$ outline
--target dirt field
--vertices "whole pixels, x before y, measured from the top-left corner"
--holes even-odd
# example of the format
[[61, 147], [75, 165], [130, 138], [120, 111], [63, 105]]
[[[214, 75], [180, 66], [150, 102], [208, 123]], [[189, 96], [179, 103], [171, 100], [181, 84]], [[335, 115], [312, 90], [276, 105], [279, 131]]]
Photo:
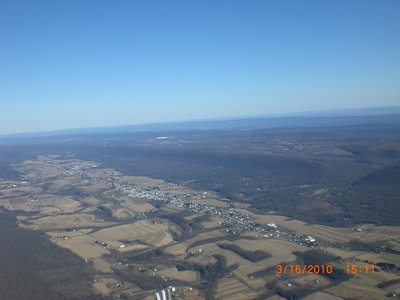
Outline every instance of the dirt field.
[[113, 291], [117, 291], [121, 294], [127, 294], [137, 292], [141, 292], [141, 291], [138, 287], [131, 283], [127, 282], [123, 282], [123, 286], [118, 286], [119, 280], [114, 277], [110, 276], [103, 276], [99, 278], [93, 284], [93, 288], [100, 294], [104, 296], [110, 295], [109, 294]]
[[139, 213], [151, 211], [153, 208], [154, 210], [154, 206], [149, 203], [136, 203], [132, 201], [130, 201], [124, 204], [124, 206], [134, 212]]
[[365, 300], [369, 300], [384, 299], [387, 292], [385, 290], [379, 289], [373, 286], [369, 283], [359, 278], [352, 278], [352, 279], [337, 286], [330, 288], [326, 290], [327, 292], [335, 295], [340, 297], [347, 298]]
[[222, 223], [225, 221], [223, 218], [216, 216], [214, 216], [210, 218], [210, 221], [202, 222], [203, 226], [205, 229], [214, 228], [222, 225], [219, 224]]
[[48, 216], [32, 221], [33, 223], [32, 227], [38, 229], [46, 231], [53, 230], [72, 228], [82, 228], [101, 227], [110, 226], [116, 223], [111, 222], [107, 222], [98, 218], [93, 215], [89, 214], [75, 214], [73, 215], [64, 215]]
[[111, 273], [113, 272], [111, 268], [111, 264], [103, 259], [99, 257], [91, 259], [91, 261], [96, 270], [97, 270], [102, 273]]
[[226, 202], [216, 199], [211, 198], [207, 199], [208, 198], [204, 199], [196, 199], [192, 201], [194, 202], [205, 205], [206, 204], [215, 206], [220, 207], [229, 207], [229, 203], [228, 205]]
[[323, 292], [317, 292], [303, 298], [305, 300], [343, 300], [343, 298], [336, 296]]
[[118, 248], [117, 250], [121, 253], [127, 252], [135, 250], [135, 251], [139, 251], [151, 248], [151, 246], [146, 245], [138, 243], [132, 243], [134, 244], [129, 244], [129, 245], [123, 248]]
[[253, 292], [245, 285], [239, 281], [235, 278], [224, 278], [219, 281], [216, 292], [215, 299], [222, 299], [220, 300], [227, 299], [233, 299], [237, 300], [246, 299], [251, 299], [255, 298], [257, 294]]
[[158, 179], [142, 176], [120, 176], [120, 180], [129, 184], [136, 184], [142, 186], [149, 187], [153, 187], [165, 184], [165, 181], [160, 179]]
[[139, 240], [146, 244], [154, 246], [162, 246], [170, 244], [173, 240], [171, 236], [168, 232], [168, 227], [164, 224], [154, 224], [146, 220], [141, 220], [131, 224], [117, 226], [103, 229], [95, 233], [91, 234], [92, 237], [110, 243], [114, 243], [118, 244], [118, 247], [124, 243], [121, 242], [122, 240], [131, 241], [137, 241]]
[[113, 211], [112, 214], [113, 217], [118, 219], [119, 220], [125, 220], [131, 218], [133, 214], [130, 210], [124, 208], [120, 208]]
[[225, 235], [224, 234], [217, 230], [205, 233], [201, 233], [194, 237], [190, 239], [183, 242], [177, 243], [174, 244], [164, 249], [164, 251], [173, 255], [185, 255], [188, 248], [192, 243], [210, 238], [217, 237], [222, 237]]
[[187, 270], [188, 271], [178, 271], [175, 266], [171, 268], [165, 269], [158, 272], [158, 274], [164, 275], [167, 278], [171, 278], [183, 281], [192, 282], [200, 279], [199, 275], [196, 272]]
[[101, 257], [102, 255], [106, 255], [110, 253], [109, 250], [105, 249], [99, 245], [95, 244], [95, 239], [87, 235], [79, 235], [81, 236], [72, 237], [67, 240], [61, 240], [56, 243], [61, 247], [67, 248], [81, 257], [86, 261], [88, 261], [93, 258]]
[[326, 250], [327, 251], [332, 254], [336, 256], [339, 256], [344, 259], [348, 258], [357, 257], [365, 252], [361, 251], [357, 251], [343, 250], [336, 248], [331, 247], [327, 247]]

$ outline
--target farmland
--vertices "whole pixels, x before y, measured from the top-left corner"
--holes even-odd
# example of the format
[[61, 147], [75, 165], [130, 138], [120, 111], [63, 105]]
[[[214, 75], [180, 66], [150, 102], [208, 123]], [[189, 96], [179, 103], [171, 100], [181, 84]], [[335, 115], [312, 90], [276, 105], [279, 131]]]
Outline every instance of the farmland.
[[[156, 291], [169, 286], [175, 286], [175, 297], [188, 300], [194, 292], [199, 299], [255, 299], [259, 297], [274, 299], [279, 295], [284, 297], [301, 296], [313, 297], [322, 292], [324, 297], [372, 299], [383, 296], [396, 287], [394, 279], [399, 278], [400, 255], [385, 249], [396, 249], [400, 243], [398, 227], [367, 224], [359, 224], [356, 229], [313, 224], [272, 213], [262, 214], [249, 210], [245, 205], [238, 205], [210, 191], [198, 191], [157, 179], [143, 176], [129, 176], [110, 168], [102, 167], [99, 162], [49, 155], [15, 164], [14, 168], [21, 174], [20, 180], [5, 180], [1, 182], [1, 206], [17, 215], [19, 226], [24, 229], [44, 232], [52, 243], [73, 253], [94, 270], [91, 287], [98, 296], [122, 296], [130, 298], [153, 297]], [[395, 265], [391, 270], [376, 266], [380, 273], [372, 274], [349, 275], [334, 279], [324, 274], [276, 274], [277, 264], [316, 263], [307, 252], [316, 250], [326, 263], [332, 264], [336, 270], [345, 270], [347, 264], [385, 263]], [[361, 288], [368, 282], [369, 289]], [[363, 243], [353, 243], [362, 239]], [[384, 284], [393, 281], [394, 285]], [[390, 241], [390, 245], [383, 242]]]

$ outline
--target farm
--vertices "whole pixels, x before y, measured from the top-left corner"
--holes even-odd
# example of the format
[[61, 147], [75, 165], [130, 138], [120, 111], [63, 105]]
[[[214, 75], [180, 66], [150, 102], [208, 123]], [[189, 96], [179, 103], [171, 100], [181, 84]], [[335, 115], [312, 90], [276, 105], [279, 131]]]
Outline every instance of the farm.
[[[158, 179], [141, 176], [128, 176], [109, 168], [102, 168], [99, 163], [72, 158], [62, 159], [55, 155], [48, 155], [13, 166], [21, 173], [21, 180], [1, 181], [0, 205], [16, 215], [20, 228], [44, 232], [52, 243], [75, 254], [95, 270], [91, 286], [98, 295], [150, 298], [159, 290], [173, 285], [177, 299], [188, 299], [195, 294], [198, 299], [256, 299], [260, 297], [272, 300], [281, 297], [296, 297], [336, 299], [354, 298], [371, 299], [383, 297], [392, 291], [399, 292], [400, 240], [400, 231], [398, 227], [361, 224], [356, 228], [334, 227], [316, 224], [311, 224], [272, 213], [262, 214], [250, 210], [246, 205], [229, 201], [211, 192], [194, 190]], [[322, 262], [332, 264], [335, 275], [323, 274], [277, 273], [277, 264], [317, 264]], [[374, 264], [379, 272], [371, 274], [345, 274], [346, 265], [355, 263], [359, 265]]]

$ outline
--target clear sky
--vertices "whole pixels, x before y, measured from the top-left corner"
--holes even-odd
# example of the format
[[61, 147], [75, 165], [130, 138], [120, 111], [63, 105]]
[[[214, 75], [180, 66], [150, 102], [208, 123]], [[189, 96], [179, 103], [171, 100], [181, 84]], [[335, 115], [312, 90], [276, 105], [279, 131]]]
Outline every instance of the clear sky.
[[144, 123], [163, 121], [295, 112], [300, 111], [395, 105], [400, 105], [400, 0], [320, 0], [308, 1], [268, 0], [211, 0], [160, 1], [108, 0], [0, 0], [0, 133], [8, 133]]

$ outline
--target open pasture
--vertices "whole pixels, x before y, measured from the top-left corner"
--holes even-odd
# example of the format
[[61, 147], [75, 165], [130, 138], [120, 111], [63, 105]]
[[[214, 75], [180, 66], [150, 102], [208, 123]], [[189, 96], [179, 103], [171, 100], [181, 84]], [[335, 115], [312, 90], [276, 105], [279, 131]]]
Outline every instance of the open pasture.
[[87, 235], [81, 235], [72, 237], [66, 240], [59, 240], [57, 243], [59, 246], [70, 250], [76, 254], [81, 257], [86, 261], [89, 261], [90, 259], [100, 257], [104, 255], [110, 254], [109, 250], [106, 249], [95, 243], [95, 239]]
[[215, 228], [221, 226], [220, 222], [221, 223], [223, 223], [225, 220], [222, 218], [218, 216], [212, 216], [211, 218], [210, 216], [210, 221], [204, 221], [202, 222], [204, 230], [205, 229]]
[[130, 210], [123, 208], [119, 208], [112, 211], [112, 217], [117, 219], [120, 220], [124, 220], [128, 219], [132, 217], [132, 212]]
[[137, 213], [141, 213], [150, 211], [154, 209], [154, 206], [147, 202], [140, 201], [140, 202], [129, 200], [123, 205], [132, 211]]
[[349, 280], [338, 285], [330, 288], [326, 289], [327, 292], [346, 299], [374, 300], [379, 299], [385, 299], [385, 295], [388, 293], [383, 289], [376, 288], [376, 284], [378, 284], [378, 281], [372, 280], [366, 280], [365, 276], [355, 276]]
[[101, 227], [110, 226], [116, 223], [108, 222], [98, 218], [93, 215], [89, 214], [75, 214], [73, 215], [62, 215], [48, 216], [33, 220], [32, 221], [33, 224], [32, 227], [38, 229], [46, 231], [73, 228], [82, 228]]
[[122, 182], [129, 184], [134, 184], [139, 185], [145, 187], [155, 187], [159, 185], [163, 184], [166, 182], [164, 180], [153, 178], [142, 176], [120, 176], [119, 179]]
[[221, 279], [218, 283], [218, 285], [216, 290], [215, 299], [219, 300], [228, 299], [233, 299], [237, 300], [246, 299], [252, 299], [256, 297], [257, 293], [254, 292], [241, 282], [233, 277], [226, 277]]
[[171, 278], [182, 281], [192, 282], [196, 281], [200, 279], [199, 275], [195, 272], [190, 270], [180, 271], [178, 271], [176, 267], [173, 267], [158, 271], [158, 274], [160, 274], [167, 278]]
[[146, 220], [141, 220], [134, 223], [116, 226], [108, 228], [102, 229], [90, 235], [99, 240], [111, 243], [117, 243], [118, 247], [123, 244], [121, 241], [140, 241], [146, 244], [154, 246], [162, 246], [170, 244], [172, 241], [172, 236], [168, 232], [168, 227], [163, 223], [154, 224]]
[[142, 244], [137, 242], [131, 242], [126, 246], [122, 248], [118, 248], [117, 250], [121, 253], [123, 253], [131, 251], [141, 251], [152, 248], [150, 247], [152, 246]]
[[0, 199], [5, 200], [10, 200], [15, 199], [19, 197], [27, 197], [33, 195], [38, 195], [42, 194], [42, 190], [40, 187], [36, 186], [21, 186], [23, 185], [15, 187], [3, 189], [1, 190]]
[[198, 199], [194, 199], [192, 200], [193, 202], [205, 205], [210, 205], [218, 207], [226, 208], [230, 206], [229, 205], [227, 202], [219, 200], [220, 199], [212, 198], [202, 198]]
[[82, 182], [78, 185], [76, 185], [77, 190], [82, 194], [87, 195], [91, 195], [97, 193], [106, 191], [110, 189], [110, 186], [103, 182], [96, 182], [84, 183]]
[[100, 257], [95, 257], [97, 258], [92, 258], [91, 261], [93, 265], [96, 270], [102, 273], [112, 273], [113, 271], [111, 268], [111, 263]]
[[[207, 239], [213, 238], [224, 237], [225, 235], [221, 232], [218, 230], [213, 230], [215, 231], [201, 233], [190, 239], [183, 241], [184, 242], [175, 243], [172, 245], [165, 248], [164, 251], [173, 255], [186, 255], [189, 247], [194, 243], [200, 243], [200, 245], [201, 245], [201, 241], [205, 241], [206, 244]], [[200, 246], [196, 246], [197, 248], [200, 247]]]

